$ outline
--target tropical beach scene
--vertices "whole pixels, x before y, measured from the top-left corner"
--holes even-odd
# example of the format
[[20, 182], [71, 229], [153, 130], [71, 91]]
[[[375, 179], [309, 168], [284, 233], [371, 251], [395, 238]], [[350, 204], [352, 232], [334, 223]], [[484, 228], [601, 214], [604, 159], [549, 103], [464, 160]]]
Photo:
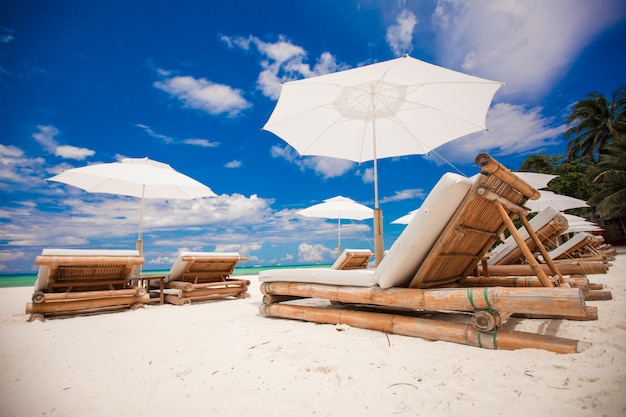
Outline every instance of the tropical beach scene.
[[0, 196], [0, 416], [227, 416], [293, 414], [309, 416], [527, 415], [620, 416], [626, 415], [626, 78], [626, 4], [619, 0], [480, 1], [232, 1], [37, 2], [8, 0], [0, 3]]

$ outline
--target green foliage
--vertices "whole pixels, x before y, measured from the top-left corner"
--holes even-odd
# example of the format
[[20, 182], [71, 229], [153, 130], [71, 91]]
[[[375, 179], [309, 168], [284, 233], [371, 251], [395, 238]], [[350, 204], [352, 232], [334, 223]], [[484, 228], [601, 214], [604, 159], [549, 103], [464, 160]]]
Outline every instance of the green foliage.
[[546, 174], [554, 174], [556, 170], [562, 163], [563, 156], [559, 155], [551, 155], [535, 154], [530, 156], [520, 165], [520, 171], [531, 172]]
[[576, 103], [572, 112], [567, 119], [567, 123], [572, 125], [566, 132], [564, 138], [568, 141], [567, 156], [568, 160], [584, 157], [588, 157], [595, 162], [598, 155], [606, 145], [617, 139], [626, 135], [626, 87], [621, 87], [615, 90], [610, 101], [602, 94], [595, 92], [591, 93], [584, 99]]
[[622, 138], [608, 145], [605, 146], [599, 157], [599, 163], [592, 168], [587, 174], [587, 178], [595, 185], [602, 184], [602, 188], [590, 198], [589, 202], [596, 207], [597, 213], [604, 218], [610, 218], [622, 214], [626, 214], [626, 139]]

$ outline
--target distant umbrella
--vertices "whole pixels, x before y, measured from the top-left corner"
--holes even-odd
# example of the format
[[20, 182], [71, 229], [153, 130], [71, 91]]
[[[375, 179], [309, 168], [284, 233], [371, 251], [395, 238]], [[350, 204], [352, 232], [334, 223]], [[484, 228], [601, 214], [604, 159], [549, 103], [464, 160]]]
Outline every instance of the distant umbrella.
[[307, 217], [334, 219], [338, 219], [338, 253], [341, 253], [341, 219], [363, 220], [368, 219], [373, 217], [373, 210], [365, 205], [360, 204], [349, 198], [338, 196], [326, 200], [322, 203], [317, 204], [297, 212], [297, 214]]
[[518, 176], [534, 188], [540, 190], [547, 187], [548, 183], [553, 179], [559, 177], [556, 175], [539, 173], [529, 172], [513, 172]]
[[548, 207], [551, 207], [559, 211], [563, 211], [576, 208], [588, 207], [588, 204], [583, 200], [568, 196], [558, 194], [548, 191], [540, 191], [541, 197], [536, 200], [529, 200], [524, 204], [533, 212], [538, 212], [544, 210]]
[[77, 187], [91, 193], [103, 193], [136, 197], [141, 198], [141, 202], [137, 248], [142, 252], [142, 245], [144, 199], [149, 198], [176, 199], [193, 199], [203, 197], [217, 196], [209, 187], [175, 170], [170, 165], [145, 158], [126, 158], [120, 162], [97, 164], [67, 170], [55, 176], [47, 179]]

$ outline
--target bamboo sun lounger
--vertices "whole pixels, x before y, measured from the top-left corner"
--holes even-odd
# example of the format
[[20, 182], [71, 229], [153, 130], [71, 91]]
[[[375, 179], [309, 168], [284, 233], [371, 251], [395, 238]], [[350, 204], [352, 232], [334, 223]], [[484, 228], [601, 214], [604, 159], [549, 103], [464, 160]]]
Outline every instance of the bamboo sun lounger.
[[[487, 154], [479, 154], [475, 161], [482, 171], [474, 180], [450, 173], [444, 175], [425, 200], [418, 212], [375, 269], [340, 270], [288, 269], [262, 271], [259, 276], [264, 301], [259, 310], [263, 316], [295, 319], [320, 323], [341, 324], [428, 339], [447, 341], [493, 349], [540, 348], [561, 353], [578, 352], [582, 346], [578, 341], [542, 334], [506, 330], [506, 320], [514, 314], [536, 317], [587, 320], [597, 319], [597, 310], [586, 306], [582, 291], [565, 281], [526, 219], [525, 201], [540, 197], [538, 192]], [[496, 286], [470, 286], [479, 263], [504, 229], [508, 229], [514, 237], [541, 287], [505, 287], [507, 280], [498, 280]], [[548, 272], [538, 264], [510, 219], [518, 215], [531, 237], [547, 260]], [[424, 317], [423, 312], [445, 312], [450, 319], [436, 320]], [[459, 316], [471, 318], [471, 323], [457, 321]]]
[[344, 249], [340, 255], [331, 267], [333, 269], [342, 270], [363, 269], [368, 267], [368, 263], [371, 257], [373, 257], [373, 253], [371, 250], [363, 249]]
[[165, 300], [170, 303], [178, 305], [190, 304], [193, 302], [232, 297], [239, 298], [249, 298], [248, 288], [250, 280], [229, 278], [238, 262], [247, 259], [234, 252], [195, 252], [181, 251], [164, 280], [165, 286]]
[[137, 275], [144, 260], [136, 250], [83, 250], [61, 249], [44, 249], [41, 255], [36, 258], [35, 263], [39, 268], [31, 303], [26, 304], [26, 313], [30, 315], [30, 320], [38, 319], [43, 321], [45, 317], [88, 314], [129, 308], [134, 309], [150, 301], [146, 288], [132, 285], [132, 281]]

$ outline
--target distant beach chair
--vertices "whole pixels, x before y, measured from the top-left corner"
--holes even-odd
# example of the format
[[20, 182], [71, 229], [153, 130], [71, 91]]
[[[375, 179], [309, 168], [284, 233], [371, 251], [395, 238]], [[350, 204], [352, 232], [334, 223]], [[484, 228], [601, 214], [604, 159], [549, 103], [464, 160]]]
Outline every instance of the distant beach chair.
[[164, 280], [165, 286], [165, 300], [170, 303], [178, 305], [189, 304], [193, 302], [231, 297], [240, 298], [249, 298], [248, 288], [250, 280], [229, 278], [237, 263], [248, 259], [235, 252], [197, 252], [181, 251]]
[[369, 260], [373, 257], [373, 251], [366, 249], [344, 249], [340, 255], [331, 267], [332, 269], [343, 270], [362, 269], [367, 268]]
[[57, 249], [44, 249], [41, 255], [36, 258], [35, 263], [39, 268], [31, 303], [26, 304], [26, 313], [31, 315], [30, 320], [54, 316], [77, 315], [129, 308], [135, 309], [150, 300], [145, 288], [132, 285], [132, 280], [138, 276], [140, 266], [145, 262], [137, 250]]
[[610, 260], [614, 260], [614, 249], [604, 250], [599, 248], [604, 242], [603, 236], [598, 236], [585, 232], [577, 232], [569, 239], [548, 253], [555, 260], [573, 260], [577, 261], [584, 260], [588, 261], [593, 260], [601, 261], [606, 263]]
[[[433, 189], [409, 224], [395, 242], [377, 268], [348, 270], [283, 269], [262, 271], [259, 276], [264, 297], [260, 310], [263, 316], [296, 319], [321, 323], [340, 324], [436, 340], [441, 340], [494, 349], [540, 348], [562, 353], [579, 351], [578, 341], [539, 334], [505, 330], [500, 326], [512, 313], [535, 317], [592, 320], [597, 318], [597, 310], [585, 305], [582, 290], [565, 282], [554, 264], [550, 263], [550, 275], [543, 270], [520, 236], [511, 219], [515, 214], [520, 216], [532, 239], [546, 258], [547, 254], [525, 217], [526, 211], [522, 206], [528, 198], [538, 199], [539, 193], [488, 155], [480, 153], [475, 160], [483, 171], [472, 180], [452, 173], [445, 174]], [[513, 234], [542, 287], [475, 287], [466, 285], [468, 279], [473, 278], [479, 263], [505, 228]], [[330, 305], [316, 306], [305, 303], [289, 303], [295, 298], [313, 298], [330, 301]], [[419, 312], [446, 312], [442, 320], [420, 317]], [[470, 324], [451, 318], [453, 313], [472, 316]], [[506, 284], [506, 279], [496, 285]]]

